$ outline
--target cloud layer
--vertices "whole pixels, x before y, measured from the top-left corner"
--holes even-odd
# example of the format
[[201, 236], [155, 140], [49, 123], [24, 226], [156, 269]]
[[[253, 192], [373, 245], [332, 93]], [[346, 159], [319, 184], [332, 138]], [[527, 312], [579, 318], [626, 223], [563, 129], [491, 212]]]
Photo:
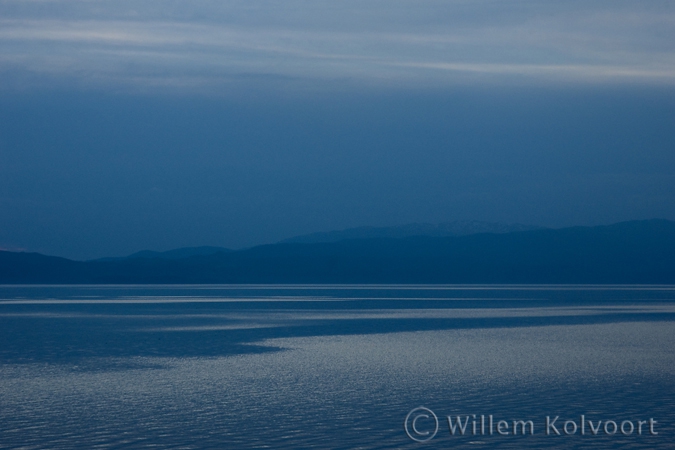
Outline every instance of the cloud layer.
[[643, 84], [675, 84], [675, 5], [671, 2], [592, 2], [516, 1], [317, 1], [152, 1], [34, 1], [0, 0], [0, 75], [10, 87], [34, 83], [66, 82], [90, 86], [167, 87], [193, 88], [230, 85], [253, 79], [294, 81], [444, 85], [461, 83], [517, 81], [556, 83], [629, 82]]

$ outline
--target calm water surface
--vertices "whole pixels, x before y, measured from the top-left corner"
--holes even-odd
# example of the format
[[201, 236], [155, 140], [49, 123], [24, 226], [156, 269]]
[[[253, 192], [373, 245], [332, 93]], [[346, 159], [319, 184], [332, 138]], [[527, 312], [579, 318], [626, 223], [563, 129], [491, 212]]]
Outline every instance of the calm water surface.
[[[669, 286], [7, 286], [0, 286], [0, 449], [169, 448], [194, 449], [280, 448], [381, 449], [416, 448], [552, 448], [671, 449], [675, 445], [675, 287]], [[438, 433], [424, 445], [409, 438], [403, 426], [407, 413], [421, 405], [433, 411], [439, 419]], [[417, 420], [415, 438], [430, 437], [436, 425], [429, 413]], [[464, 436], [451, 435], [446, 416], [470, 420]], [[513, 420], [533, 421], [534, 435], [512, 435]], [[609, 420], [634, 432], [607, 434], [602, 428]], [[585, 422], [585, 435], [581, 435], [580, 416], [602, 426], [594, 436]], [[546, 435], [546, 417], [560, 417], [555, 424], [561, 435]], [[493, 416], [495, 430], [481, 432], [480, 416]], [[498, 435], [495, 427], [498, 420], [506, 420], [510, 435]], [[566, 436], [562, 424], [571, 419], [579, 429]], [[654, 435], [645, 423], [639, 436], [638, 423], [655, 419]], [[476, 414], [476, 434], [471, 428]]]

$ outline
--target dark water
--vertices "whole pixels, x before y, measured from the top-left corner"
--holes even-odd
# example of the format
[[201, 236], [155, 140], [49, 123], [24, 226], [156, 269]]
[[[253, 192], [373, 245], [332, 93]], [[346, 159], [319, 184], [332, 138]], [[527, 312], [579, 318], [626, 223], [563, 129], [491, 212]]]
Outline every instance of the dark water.
[[[116, 448], [278, 448], [385, 449], [402, 448], [565, 448], [658, 449], [675, 448], [675, 287], [521, 286], [88, 286], [40, 287], [0, 286], [0, 448], [45, 449]], [[434, 411], [440, 422], [436, 437], [422, 445], [407, 437], [403, 421], [412, 409], [422, 405]], [[481, 433], [480, 415], [506, 421], [511, 433], [513, 420], [533, 421], [534, 435]], [[447, 417], [474, 420], [478, 421], [475, 435], [470, 422], [464, 436], [450, 434]], [[432, 432], [435, 424], [429, 412], [415, 423], [419, 433]], [[546, 417], [559, 417], [555, 425], [561, 435], [546, 435]], [[564, 421], [574, 419], [577, 433], [565, 435]], [[602, 427], [610, 421], [623, 426], [627, 435]], [[601, 425], [597, 436], [590, 431], [587, 421]], [[581, 436], [580, 415], [585, 415], [585, 434]], [[412, 433], [417, 439], [431, 436]]]

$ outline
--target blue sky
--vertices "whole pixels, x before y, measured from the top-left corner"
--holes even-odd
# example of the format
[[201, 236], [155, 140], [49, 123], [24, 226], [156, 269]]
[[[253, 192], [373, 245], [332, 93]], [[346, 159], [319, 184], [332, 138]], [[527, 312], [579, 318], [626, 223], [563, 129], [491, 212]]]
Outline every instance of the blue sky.
[[552, 226], [589, 225], [652, 217], [675, 218], [675, 6], [672, 2], [424, 1], [120, 1], [0, 0], [0, 229], [0, 247], [82, 258], [127, 254], [142, 249], [164, 250], [188, 245], [219, 245], [236, 248], [279, 240], [296, 234], [358, 226], [475, 219]]

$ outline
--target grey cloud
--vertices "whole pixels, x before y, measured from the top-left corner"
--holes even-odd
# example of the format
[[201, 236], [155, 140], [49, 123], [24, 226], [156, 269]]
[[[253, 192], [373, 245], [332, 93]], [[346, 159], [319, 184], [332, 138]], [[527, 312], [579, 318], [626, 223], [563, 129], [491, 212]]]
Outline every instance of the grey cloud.
[[467, 74], [480, 74], [490, 81], [513, 76], [555, 82], [560, 80], [581, 82], [620, 81], [672, 84], [675, 80], [675, 9], [670, 2], [625, 3], [621, 2], [564, 2], [425, 1], [353, 1], [337, 2], [292, 0], [284, 2], [259, 1], [193, 2], [121, 1], [4, 1], [0, 5], [0, 73], [30, 73], [99, 84], [213, 85], [247, 74], [317, 80], [347, 79], [366, 82], [379, 81], [443, 84], [467, 81]]

